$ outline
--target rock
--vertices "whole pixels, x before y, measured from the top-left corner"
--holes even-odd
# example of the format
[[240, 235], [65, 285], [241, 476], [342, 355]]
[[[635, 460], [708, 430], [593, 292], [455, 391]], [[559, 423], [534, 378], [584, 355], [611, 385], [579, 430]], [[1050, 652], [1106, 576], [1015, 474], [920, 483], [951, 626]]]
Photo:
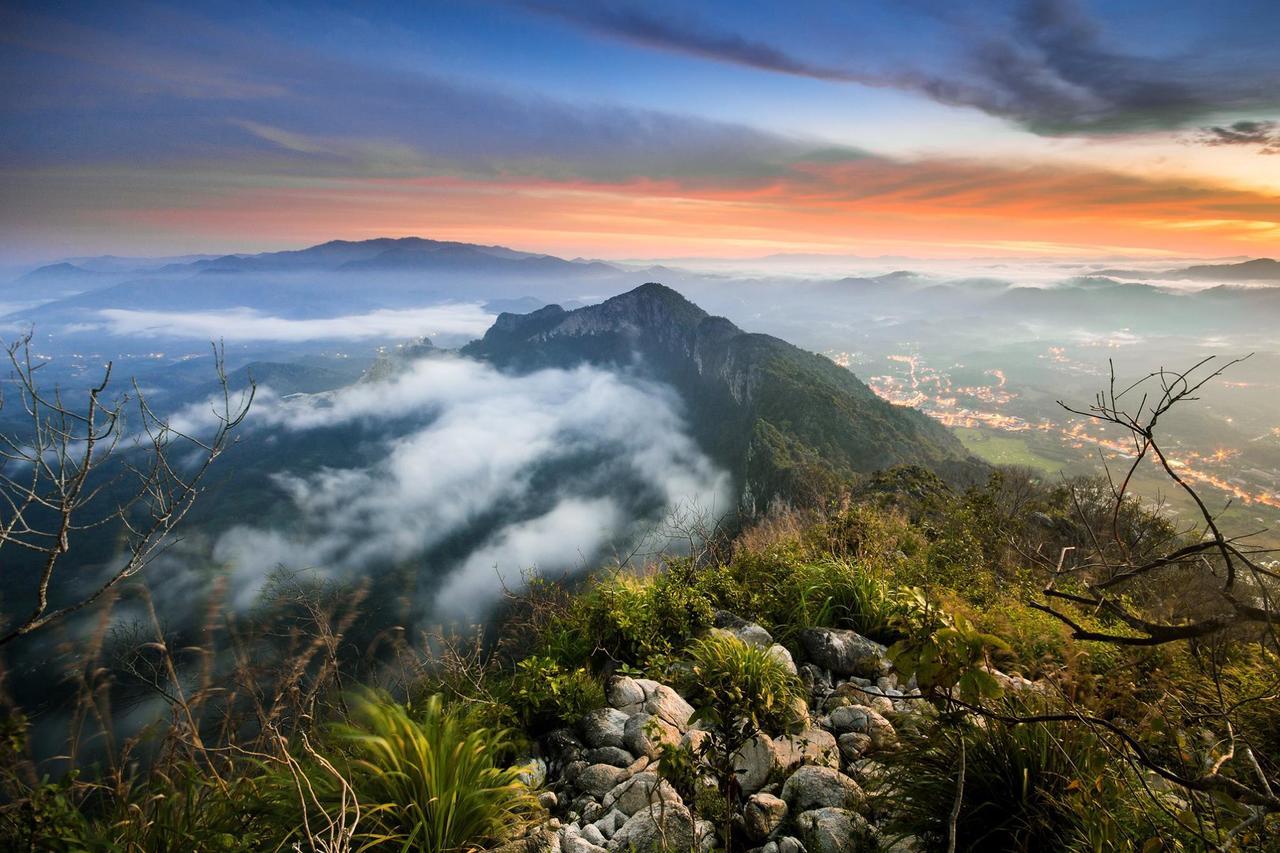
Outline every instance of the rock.
[[897, 746], [898, 740], [896, 731], [893, 726], [881, 713], [870, 707], [854, 705], [838, 708], [831, 713], [831, 725], [834, 730], [841, 733], [853, 732], [865, 734], [869, 737], [871, 750], [891, 749]]
[[846, 763], [851, 763], [861, 758], [871, 745], [871, 739], [869, 735], [859, 732], [848, 732], [838, 737], [838, 744], [841, 756]]
[[858, 853], [876, 849], [870, 828], [864, 819], [849, 811], [841, 808], [823, 808], [804, 812], [798, 816], [796, 824], [807, 853]]
[[608, 811], [600, 818], [592, 824], [600, 833], [605, 839], [611, 839], [628, 818], [615, 808]]
[[629, 817], [649, 805], [660, 802], [681, 803], [681, 799], [672, 786], [652, 771], [644, 771], [620, 783], [604, 797], [602, 804], [605, 809], [615, 808]]
[[779, 765], [774, 743], [768, 735], [758, 733], [734, 754], [734, 768], [739, 787], [744, 794], [752, 794], [758, 791], [765, 785], [774, 769]]
[[584, 742], [590, 748], [611, 747], [622, 748], [624, 728], [629, 716], [618, 709], [609, 707], [591, 711], [584, 716], [580, 725]]
[[716, 827], [711, 821], [703, 819], [696, 821], [694, 829], [697, 853], [710, 853], [719, 846], [719, 839], [716, 832]]
[[870, 678], [878, 677], [888, 670], [884, 647], [850, 630], [819, 628], [808, 628], [801, 631], [799, 638], [809, 660], [838, 677], [855, 675]]
[[828, 807], [847, 808], [857, 805], [863, 798], [862, 790], [856, 782], [834, 769], [826, 767], [805, 766], [796, 770], [785, 782], [782, 791], [782, 798], [792, 813], [799, 813]]
[[750, 645], [766, 648], [773, 644], [773, 638], [765, 628], [735, 615], [728, 611], [720, 610], [713, 615], [713, 624], [715, 628], [723, 630]]
[[777, 763], [785, 770], [791, 770], [802, 765], [818, 765], [839, 768], [838, 744], [834, 735], [820, 728], [811, 727], [797, 734], [788, 735], [778, 738], [774, 742]]
[[783, 646], [779, 644], [772, 644], [767, 649], [768, 655], [779, 662], [792, 674], [797, 674], [798, 670], [790, 652]]
[[792, 836], [784, 836], [776, 840], [778, 853], [806, 853], [806, 850], [800, 840]]
[[625, 776], [626, 770], [607, 764], [595, 764], [587, 767], [578, 774], [574, 781], [575, 786], [583, 792], [597, 798], [602, 798], [618, 784]]
[[540, 806], [544, 809], [550, 811], [555, 809], [558, 804], [558, 797], [554, 791], [544, 791], [538, 794], [537, 799]]
[[660, 755], [662, 744], [676, 745], [680, 742], [681, 734], [677, 728], [658, 716], [642, 712], [628, 719], [624, 729], [623, 746], [634, 755], [655, 758]]
[[518, 777], [525, 785], [531, 788], [536, 788], [541, 786], [546, 782], [548, 769], [544, 759], [536, 757], [531, 757], [517, 763], [521, 766]]
[[561, 840], [560, 833], [548, 827], [537, 830], [525, 837], [492, 849], [492, 853], [561, 853]]
[[550, 732], [543, 737], [541, 742], [545, 753], [562, 764], [579, 759], [584, 751], [584, 744], [569, 728], [560, 728]]
[[710, 733], [702, 729], [691, 728], [682, 735], [680, 742], [681, 748], [696, 754], [710, 736]]
[[608, 764], [619, 767], [626, 767], [634, 761], [634, 756], [624, 748], [612, 746], [607, 746], [589, 750], [584, 755], [584, 760], [591, 764]]
[[571, 783], [575, 783], [579, 774], [589, 766], [587, 762], [582, 760], [576, 760], [570, 762], [565, 765], [561, 772], [561, 778], [565, 781]]
[[832, 689], [832, 684], [829, 674], [820, 667], [810, 663], [804, 663], [798, 667], [798, 673], [803, 683], [811, 692], [815, 693]]
[[561, 830], [560, 841], [562, 853], [602, 853], [604, 849], [603, 845], [605, 840], [599, 834], [597, 830], [592, 829], [595, 837], [601, 838], [599, 844], [586, 837], [585, 832], [577, 830], [572, 827], [566, 827]]
[[581, 837], [590, 843], [598, 847], [605, 847], [607, 840], [601, 832], [598, 827], [592, 824], [586, 824], [581, 831]]
[[608, 849], [615, 851], [638, 851], [669, 851], [673, 853], [685, 853], [695, 846], [694, 823], [689, 811], [682, 805], [673, 803], [659, 803], [643, 809], [630, 817], [610, 839]]
[[637, 679], [635, 683], [643, 689], [645, 696], [642, 710], [663, 720], [681, 731], [686, 729], [694, 710], [673, 688], [648, 679]]
[[639, 706], [645, 701], [644, 689], [638, 684], [636, 680], [626, 676], [616, 676], [609, 681], [607, 689], [607, 702], [611, 708], [625, 710], [634, 706], [635, 710], [639, 710]]
[[751, 837], [757, 840], [763, 840], [769, 836], [781, 825], [788, 811], [787, 803], [778, 797], [763, 793], [756, 793], [749, 798], [743, 809], [744, 824]]

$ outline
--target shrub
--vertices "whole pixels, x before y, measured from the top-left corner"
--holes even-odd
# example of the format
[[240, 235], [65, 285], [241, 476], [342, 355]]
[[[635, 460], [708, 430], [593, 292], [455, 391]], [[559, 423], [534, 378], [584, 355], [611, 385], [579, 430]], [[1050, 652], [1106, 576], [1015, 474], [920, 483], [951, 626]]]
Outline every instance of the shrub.
[[949, 819], [957, 792], [957, 778], [962, 746], [964, 751], [964, 787], [956, 828], [957, 850], [1022, 850], [1061, 849], [1065, 840], [1077, 837], [1080, 831], [1079, 810], [1066, 804], [1071, 797], [1089, 796], [1105, 772], [1105, 753], [1085, 729], [1042, 724], [1007, 726], [993, 722], [982, 724], [963, 722], [941, 722], [896, 757], [890, 756], [889, 799], [896, 811], [891, 826], [908, 834], [919, 834], [930, 844], [945, 848], [949, 832]]
[[717, 783], [718, 797], [696, 796], [694, 802], [706, 816], [721, 823], [725, 840], [732, 839], [732, 821], [737, 793], [735, 757], [740, 748], [759, 733], [778, 733], [793, 728], [800, 718], [796, 705], [802, 694], [799, 678], [765, 648], [748, 644], [728, 632], [714, 631], [689, 646], [684, 694], [695, 709], [693, 717], [709, 734], [694, 750], [669, 747], [664, 750], [664, 771], [678, 788], [689, 792], [695, 777], [708, 771]]
[[[492, 845], [510, 837], [537, 815], [538, 806], [531, 790], [520, 779], [520, 769], [500, 766], [498, 757], [508, 749], [509, 732], [479, 726], [461, 711], [445, 706], [439, 696], [430, 697], [416, 713], [383, 695], [371, 692], [357, 695], [350, 700], [350, 721], [330, 727], [331, 742], [340, 752], [328, 760], [335, 773], [316, 762], [304, 766], [305, 781], [313, 788], [327, 813], [319, 818], [332, 820], [335, 813], [359, 814], [354, 839], [360, 849], [419, 849], [435, 851], [456, 851]], [[355, 803], [343, 796], [347, 785]], [[286, 787], [296, 785], [291, 777], [283, 782]]]
[[603, 685], [585, 668], [568, 669], [551, 658], [534, 656], [518, 662], [510, 687], [510, 703], [520, 721], [531, 733], [536, 734], [558, 725], [572, 724], [590, 710], [603, 707], [605, 703]]
[[850, 628], [862, 634], [877, 638], [887, 638], [901, 611], [889, 586], [881, 576], [871, 570], [842, 561], [829, 559], [821, 561], [800, 564], [778, 575], [780, 581], [774, 592], [781, 611], [773, 615], [775, 622], [787, 627], [782, 636], [806, 627], [835, 627]]

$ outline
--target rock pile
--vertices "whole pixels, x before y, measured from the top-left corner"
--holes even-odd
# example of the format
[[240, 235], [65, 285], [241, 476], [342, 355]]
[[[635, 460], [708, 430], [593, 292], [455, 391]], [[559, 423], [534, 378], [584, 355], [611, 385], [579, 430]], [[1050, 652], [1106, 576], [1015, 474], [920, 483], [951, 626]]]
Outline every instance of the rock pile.
[[[877, 757], [899, 746], [895, 722], [915, 712], [904, 696], [914, 691], [914, 684], [900, 684], [880, 644], [849, 630], [809, 628], [799, 635], [803, 663], [797, 668], [789, 652], [762, 627], [722, 611], [716, 615], [715, 628], [768, 650], [800, 677], [810, 696], [801, 718], [808, 721], [797, 733], [775, 737], [760, 733], [738, 751], [734, 765], [741, 794], [734, 820], [736, 837], [752, 839], [756, 853], [826, 853], [877, 849], [876, 830], [866, 818], [870, 801], [863, 788], [876, 781], [882, 769]], [[543, 795], [558, 818], [536, 836], [524, 840], [525, 850], [549, 850], [553, 853], [603, 853], [634, 850], [709, 851], [723, 847], [722, 828], [696, 817], [674, 788], [658, 773], [663, 744], [696, 745], [707, 733], [689, 724], [695, 710], [673, 687], [648, 679], [618, 676], [607, 685], [607, 707], [588, 713], [574, 729], [559, 729], [543, 739], [550, 793]]]

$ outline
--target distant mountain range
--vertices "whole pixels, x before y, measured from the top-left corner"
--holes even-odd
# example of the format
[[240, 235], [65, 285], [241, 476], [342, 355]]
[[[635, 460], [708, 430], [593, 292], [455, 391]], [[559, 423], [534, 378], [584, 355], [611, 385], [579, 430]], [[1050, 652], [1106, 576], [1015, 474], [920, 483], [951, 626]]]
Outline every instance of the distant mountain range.
[[1098, 275], [1129, 279], [1186, 280], [1232, 282], [1242, 282], [1257, 281], [1261, 282], [1280, 281], [1280, 262], [1269, 258], [1260, 258], [1238, 263], [1198, 265], [1152, 272], [1135, 270], [1115, 269], [1098, 271]]
[[508, 370], [525, 371], [586, 363], [642, 372], [675, 387], [685, 402], [692, 431], [707, 452], [736, 476], [746, 506], [760, 510], [775, 498], [808, 498], [830, 493], [841, 481], [898, 464], [921, 464], [945, 474], [959, 474], [979, 467], [946, 429], [914, 409], [896, 407], [880, 399], [848, 370], [772, 336], [745, 332], [723, 317], [713, 317], [669, 287], [652, 282], [599, 304], [568, 311], [554, 304], [525, 315], [502, 313], [483, 339], [464, 347], [462, 352]]

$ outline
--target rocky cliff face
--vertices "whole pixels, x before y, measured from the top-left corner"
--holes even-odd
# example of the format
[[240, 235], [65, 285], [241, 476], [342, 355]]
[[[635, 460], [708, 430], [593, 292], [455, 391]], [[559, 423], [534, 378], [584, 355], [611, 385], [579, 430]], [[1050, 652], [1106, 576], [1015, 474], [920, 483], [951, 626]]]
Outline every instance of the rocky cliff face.
[[464, 353], [516, 371], [594, 363], [637, 372], [673, 385], [684, 399], [692, 432], [709, 454], [735, 474], [749, 508], [760, 508], [776, 497], [801, 498], [807, 490], [824, 490], [842, 479], [902, 463], [922, 464], [941, 470], [971, 464], [955, 437], [917, 411], [895, 407], [879, 399], [848, 370], [772, 336], [744, 332], [725, 318], [711, 316], [670, 288], [651, 282], [600, 304], [570, 311], [551, 305], [526, 315], [502, 314], [482, 340], [469, 344]]

